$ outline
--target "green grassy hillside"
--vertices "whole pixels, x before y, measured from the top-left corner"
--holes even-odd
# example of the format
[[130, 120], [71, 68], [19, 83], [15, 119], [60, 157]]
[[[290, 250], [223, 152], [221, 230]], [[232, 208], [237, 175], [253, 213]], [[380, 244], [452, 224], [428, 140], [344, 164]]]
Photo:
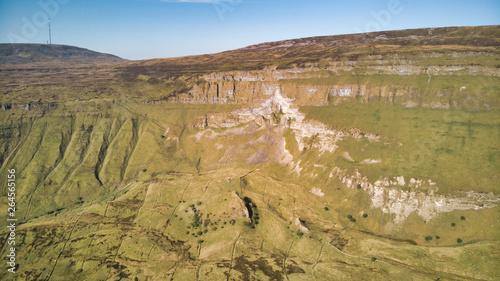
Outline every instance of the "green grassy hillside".
[[[261, 44], [219, 54], [143, 61], [77, 64], [62, 55], [42, 63], [1, 64], [0, 71], [0, 176], [5, 182], [11, 169], [16, 171], [16, 219], [17, 274], [0, 271], [1, 280], [495, 280], [500, 274], [497, 264], [500, 251], [500, 194], [498, 175], [500, 170], [499, 31], [498, 26], [409, 30], [300, 39]], [[7, 256], [9, 230], [3, 227], [1, 255]], [[0, 203], [7, 209], [8, 197], [2, 195]], [[8, 185], [1, 185], [2, 194], [8, 194]]]

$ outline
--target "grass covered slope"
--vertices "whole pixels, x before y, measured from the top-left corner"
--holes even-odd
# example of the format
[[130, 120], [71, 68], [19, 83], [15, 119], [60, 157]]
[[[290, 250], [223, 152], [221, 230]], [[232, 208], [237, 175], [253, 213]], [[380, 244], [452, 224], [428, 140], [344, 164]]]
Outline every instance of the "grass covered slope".
[[[497, 175], [500, 167], [498, 145], [498, 139], [500, 135], [500, 112], [496, 110], [483, 112], [458, 110], [448, 111], [432, 109], [416, 109], [380, 104], [344, 103], [338, 106], [318, 107], [302, 107], [308, 117], [342, 129], [356, 128], [363, 132], [369, 132], [386, 137], [394, 143], [390, 145], [365, 140], [347, 139], [341, 143], [336, 156], [336, 162], [343, 168], [347, 168], [352, 171], [357, 170], [375, 180], [383, 176], [402, 175], [406, 178], [426, 178], [439, 179], [441, 193], [471, 190], [500, 194]], [[365, 165], [361, 162], [365, 159], [381, 159], [381, 163], [374, 165]], [[346, 160], [342, 154], [347, 151], [355, 161]]]
[[[328, 176], [335, 165], [352, 173], [358, 171], [373, 181], [385, 176], [400, 175], [399, 167], [392, 166], [400, 155], [419, 147], [411, 142], [432, 133], [432, 126], [452, 128], [442, 142], [448, 142], [456, 138], [457, 130], [442, 114], [449, 111], [422, 109], [409, 109], [381, 104], [344, 104], [340, 106], [302, 108], [310, 120], [319, 120], [345, 131], [358, 131], [386, 136], [381, 142], [346, 137], [334, 153], [320, 153], [317, 149], [321, 136], [309, 139], [308, 147], [301, 151], [291, 128], [283, 128], [276, 123], [279, 118], [258, 123], [249, 122], [228, 128], [217, 127], [213, 116], [204, 130], [197, 127], [199, 117], [224, 115], [240, 108], [233, 106], [217, 106], [174, 104], [148, 105], [131, 103], [102, 105], [97, 112], [94, 104], [67, 104], [64, 110], [54, 109], [32, 123], [22, 119], [2, 131], [10, 133], [11, 140], [3, 142], [6, 159], [2, 168], [15, 166], [18, 176], [18, 212], [24, 219], [18, 229], [20, 275], [28, 280], [62, 279], [70, 274], [80, 280], [121, 278], [191, 280], [203, 277], [208, 280], [285, 279], [310, 280], [329, 280], [334, 276], [340, 280], [365, 279], [401, 280], [410, 274], [417, 280], [491, 279], [498, 273], [493, 265], [499, 230], [489, 226], [498, 220], [498, 207], [445, 212], [426, 222], [414, 212], [401, 225], [393, 223], [396, 216], [372, 205], [370, 196], [362, 189], [346, 186], [339, 178]], [[410, 167], [404, 178], [430, 178], [439, 183], [439, 193], [453, 195], [458, 186], [447, 185], [449, 166], [429, 165], [444, 156], [451, 157], [459, 152], [447, 153], [437, 146], [423, 156], [435, 157]], [[477, 140], [470, 137], [483, 136], [496, 121], [489, 119], [489, 112], [470, 112], [470, 119], [480, 124], [466, 140], [466, 145]], [[300, 176], [295, 173], [293, 165], [275, 163], [282, 137], [295, 162], [299, 160]], [[460, 156], [489, 167], [491, 163], [481, 162], [474, 150], [460, 149]], [[498, 193], [495, 186], [483, 185], [480, 190], [478, 186], [463, 186], [464, 190], [482, 191]], [[358, 162], [364, 158], [382, 159], [381, 165], [364, 165]], [[270, 147], [268, 157], [247, 164], [252, 155], [259, 155]], [[74, 117], [55, 117], [70, 108], [79, 109]], [[472, 172], [454, 174], [458, 181], [467, 182]], [[398, 130], [390, 130], [375, 119], [394, 123]], [[346, 150], [357, 162], [348, 162], [341, 154]], [[461, 168], [468, 163], [450, 161], [449, 165]], [[245, 141], [262, 142], [258, 145], [245, 145]], [[494, 172], [482, 171], [491, 177], [494, 184]], [[428, 122], [425, 118], [439, 120], [442, 116], [444, 121]], [[482, 259], [470, 258], [482, 252]], [[436, 266], [436, 259], [444, 262]]]
[[[500, 120], [498, 68], [499, 26], [409, 30], [301, 39], [255, 45], [242, 49], [211, 55], [143, 61], [94, 64], [94, 59], [78, 64], [63, 52], [44, 62], [0, 65], [0, 177], [5, 178], [9, 169], [16, 169], [18, 265], [16, 277], [0, 271], [0, 279], [56, 280], [172, 280], [494, 280], [500, 273], [496, 265], [499, 251], [500, 192], [498, 188]], [[5, 256], [8, 250], [4, 239], [0, 253]], [[7, 238], [8, 230], [3, 229], [0, 234]]]
[[[473, 278], [489, 279], [499, 273], [492, 265], [496, 244], [488, 241], [474, 241], [462, 246], [443, 246], [437, 241], [428, 246], [418, 246], [406, 241], [381, 237], [367, 232], [363, 229], [376, 222], [376, 214], [370, 212], [367, 218], [355, 215], [359, 221], [346, 223], [344, 214], [324, 207], [334, 205], [337, 197], [333, 194], [319, 197], [293, 184], [284, 183], [258, 171], [245, 176], [249, 171], [237, 169], [224, 169], [197, 175], [167, 175], [157, 180], [132, 183], [106, 197], [80, 204], [71, 210], [62, 210], [36, 219], [20, 227], [20, 277], [27, 280], [62, 279], [69, 274], [78, 280], [119, 278], [193, 280], [200, 278], [211, 280], [249, 280], [253, 279], [296, 280], [331, 280], [332, 276], [339, 280], [370, 279], [399, 280], [411, 276], [416, 280], [465, 280]], [[253, 208], [252, 221], [248, 217], [243, 197], [250, 198]], [[457, 235], [439, 233], [444, 241], [454, 239], [447, 237]], [[470, 259], [479, 252], [483, 253], [481, 260]], [[471, 223], [457, 221], [461, 228]], [[439, 266], [434, 265], [435, 260], [443, 261]]]

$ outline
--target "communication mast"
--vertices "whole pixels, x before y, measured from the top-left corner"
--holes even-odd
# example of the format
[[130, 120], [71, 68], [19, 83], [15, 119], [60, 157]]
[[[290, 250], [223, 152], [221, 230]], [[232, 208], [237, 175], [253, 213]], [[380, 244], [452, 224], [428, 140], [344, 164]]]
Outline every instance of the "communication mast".
[[53, 44], [51, 42], [51, 22], [49, 17], [49, 44]]

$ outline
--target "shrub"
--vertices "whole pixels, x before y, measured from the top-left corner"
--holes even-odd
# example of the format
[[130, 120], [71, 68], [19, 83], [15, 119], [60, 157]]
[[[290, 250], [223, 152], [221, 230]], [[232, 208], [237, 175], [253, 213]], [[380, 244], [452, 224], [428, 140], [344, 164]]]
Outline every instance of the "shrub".
[[329, 211], [329, 208], [328, 207], [324, 207], [325, 212], [326, 211]]
[[464, 241], [460, 238], [457, 238], [457, 243], [461, 243]]
[[197, 241], [199, 245], [200, 244], [204, 242], [204, 240], [201, 240], [201, 239]]
[[232, 219], [228, 222], [232, 225], [233, 225], [237, 222], [233, 219]]
[[429, 235], [430, 236], [426, 236], [425, 239], [426, 241], [430, 241], [434, 238], [433, 237]]
[[350, 221], [352, 222], [356, 222], [356, 219], [355, 218], [351, 218]]
[[461, 216], [461, 220], [465, 220], [466, 218], [463, 216]]
[[243, 222], [244, 226], [251, 228], [252, 228], [253, 225], [250, 223], [246, 221]]
[[362, 188], [361, 184], [357, 184], [357, 189], [361, 189]]
[[440, 239], [440, 236], [436, 236], [435, 238], [438, 239]]
[[305, 234], [301, 231], [299, 230], [298, 229], [297, 234], [300, 238], [301, 237]]
[[363, 218], [367, 218], [368, 216], [369, 215], [365, 213], [364, 215], [363, 213]]
[[348, 220], [349, 219], [352, 219], [353, 218], [352, 215], [347, 215]]
[[200, 236], [204, 233], [202, 231], [198, 231], [197, 234], [199, 236]]
[[203, 203], [200, 201], [199, 201], [195, 204], [199, 206]]
[[372, 261], [376, 261], [377, 258], [376, 257], [372, 257], [371, 259]]
[[453, 228], [456, 224], [455, 223], [451, 223], [451, 225]]
[[217, 227], [213, 227], [212, 230], [215, 231], [217, 230]]

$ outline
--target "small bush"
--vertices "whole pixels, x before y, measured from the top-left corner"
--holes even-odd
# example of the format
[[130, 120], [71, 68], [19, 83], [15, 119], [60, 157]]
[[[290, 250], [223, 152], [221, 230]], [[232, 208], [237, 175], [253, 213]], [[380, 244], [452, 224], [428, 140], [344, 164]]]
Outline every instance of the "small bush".
[[361, 189], [362, 188], [361, 184], [357, 184], [357, 189]]
[[430, 241], [434, 238], [431, 236], [426, 236], [425, 239], [426, 241]]
[[461, 243], [464, 241], [460, 238], [457, 238], [457, 243]]
[[255, 226], [251, 223], [245, 221], [243, 222], [244, 226], [245, 226], [249, 228], [255, 228]]
[[463, 216], [461, 216], [461, 220], [465, 220], [466, 218]]
[[199, 206], [203, 203], [200, 201], [199, 201], [195, 204]]
[[232, 225], [233, 225], [237, 222], [233, 219], [232, 219], [228, 222]]
[[440, 239], [440, 236], [436, 236], [435, 238], [438, 239]]
[[352, 219], [353, 218], [352, 215], [347, 215], [348, 220], [349, 219]]
[[326, 211], [329, 211], [329, 208], [328, 207], [324, 207], [325, 212]]
[[213, 227], [212, 230], [215, 231], [217, 230], [217, 227]]
[[201, 236], [203, 233], [204, 232], [198, 231], [196, 234], [199, 236]]
[[199, 245], [200, 244], [204, 242], [204, 240], [201, 240], [201, 239], [197, 241]]
[[363, 218], [367, 218], [368, 216], [369, 215], [365, 213], [364, 215], [363, 213]]
[[376, 257], [372, 257], [371, 259], [372, 261], [376, 261], [377, 258]]
[[351, 218], [350, 221], [352, 222], [356, 222], [356, 219], [355, 218]]
[[451, 226], [454, 227], [455, 227], [456, 224], [455, 223], [451, 223]]
[[298, 229], [297, 234], [300, 238], [301, 237], [305, 234], [301, 231], [299, 230]]

